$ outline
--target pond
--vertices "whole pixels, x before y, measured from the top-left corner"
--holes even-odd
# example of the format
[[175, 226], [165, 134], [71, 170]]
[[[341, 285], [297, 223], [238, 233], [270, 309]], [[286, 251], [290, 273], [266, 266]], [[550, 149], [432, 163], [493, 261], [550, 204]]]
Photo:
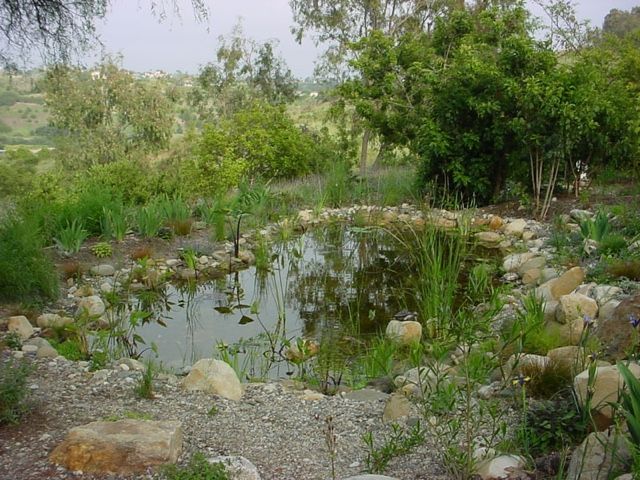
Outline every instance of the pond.
[[360, 228], [338, 224], [311, 230], [292, 240], [272, 245], [268, 254], [269, 268], [254, 267], [203, 283], [167, 284], [155, 302], [144, 301], [139, 307], [152, 310], [158, 322], [149, 322], [138, 328], [137, 333], [149, 344], [154, 343], [157, 347], [158, 360], [166, 367], [179, 370], [201, 358], [218, 356], [222, 353], [233, 354], [231, 359], [253, 376], [281, 377], [291, 372], [291, 365], [284, 361], [284, 344], [299, 338], [350, 338], [354, 341], [362, 341], [385, 327], [387, 322], [401, 309], [414, 309], [413, 301], [408, 293], [410, 279], [410, 260], [393, 236], [380, 228]]

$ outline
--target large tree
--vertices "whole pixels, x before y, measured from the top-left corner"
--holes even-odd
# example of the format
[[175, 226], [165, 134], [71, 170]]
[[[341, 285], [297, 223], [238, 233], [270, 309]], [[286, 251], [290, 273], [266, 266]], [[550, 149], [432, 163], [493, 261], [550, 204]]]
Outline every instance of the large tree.
[[170, 138], [173, 121], [171, 104], [157, 85], [148, 85], [137, 80], [111, 60], [107, 60], [92, 72], [58, 65], [48, 70], [44, 84], [47, 105], [51, 114], [51, 124], [61, 132], [58, 142], [60, 157], [68, 166], [79, 167], [112, 162], [136, 153], [155, 151], [167, 146]]
[[209, 121], [223, 117], [229, 117], [239, 110], [251, 106], [257, 98], [273, 105], [283, 104], [294, 99], [297, 82], [284, 60], [276, 52], [277, 44], [273, 41], [257, 42], [245, 36], [241, 23], [238, 23], [228, 37], [219, 37], [220, 45], [216, 54], [216, 61], [209, 63], [202, 68], [193, 89], [189, 95], [189, 100], [197, 109], [202, 120]]
[[[377, 31], [395, 39], [407, 31], [430, 31], [438, 16], [448, 9], [461, 6], [465, 3], [461, 0], [290, 0], [295, 24], [292, 30], [299, 42], [306, 35], [312, 35], [317, 42], [326, 46], [322, 68], [326, 72], [333, 72], [333, 77], [341, 82], [348, 74], [347, 62], [359, 53], [351, 47], [354, 43], [367, 38]], [[371, 133], [371, 128], [365, 128], [361, 144], [360, 163], [361, 174], [366, 172], [368, 146]], [[363, 76], [362, 81], [367, 83], [371, 81]]]
[[[0, 0], [0, 60], [4, 63], [29, 56], [36, 50], [53, 62], [69, 60], [74, 54], [85, 48], [92, 42], [97, 41], [95, 26], [95, 22], [106, 14], [112, 0]], [[205, 0], [191, 0], [196, 16], [202, 19], [206, 18], [208, 13]], [[167, 14], [162, 0], [149, 0], [150, 10], [160, 18]], [[172, 9], [177, 12], [177, 0], [171, 0]]]

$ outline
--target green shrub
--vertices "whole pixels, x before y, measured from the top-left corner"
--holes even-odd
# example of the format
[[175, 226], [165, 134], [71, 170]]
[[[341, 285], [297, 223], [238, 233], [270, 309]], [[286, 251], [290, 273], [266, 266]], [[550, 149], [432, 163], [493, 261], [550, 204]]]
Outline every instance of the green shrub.
[[33, 369], [32, 365], [26, 361], [22, 360], [15, 360], [12, 356], [5, 359], [0, 359], [0, 424], [9, 423], [17, 423], [22, 415], [27, 412], [28, 406], [25, 400], [28, 393], [27, 382], [28, 376], [32, 373]]
[[85, 230], [82, 222], [75, 219], [68, 223], [58, 231], [54, 240], [59, 248], [64, 252], [68, 254], [77, 253], [88, 236], [88, 232]]
[[187, 465], [183, 467], [179, 467], [175, 465], [168, 465], [163, 470], [163, 476], [168, 480], [228, 480], [229, 477], [223, 464], [219, 463], [209, 463], [204, 454], [197, 452], [193, 456]]
[[37, 225], [33, 219], [23, 219], [15, 217], [9, 217], [0, 222], [0, 273], [0, 298], [7, 301], [26, 300], [31, 300], [39, 298], [52, 299], [56, 298], [58, 293], [58, 283], [53, 264], [43, 251], [44, 241]]
[[602, 254], [616, 256], [614, 255], [618, 255], [625, 250], [627, 246], [627, 242], [623, 235], [616, 234], [609, 234], [601, 240], [599, 244], [598, 249]]

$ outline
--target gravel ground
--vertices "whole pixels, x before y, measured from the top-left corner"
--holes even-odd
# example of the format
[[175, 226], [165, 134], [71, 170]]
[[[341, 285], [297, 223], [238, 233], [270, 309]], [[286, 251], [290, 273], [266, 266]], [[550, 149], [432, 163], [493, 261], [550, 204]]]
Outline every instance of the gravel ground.
[[[153, 400], [140, 400], [133, 394], [138, 372], [113, 370], [90, 373], [81, 364], [59, 359], [53, 360], [36, 360], [37, 370], [30, 379], [32, 409], [19, 425], [0, 427], [0, 479], [31, 480], [41, 479], [122, 478], [69, 472], [50, 463], [47, 458], [52, 449], [60, 443], [69, 429], [92, 421], [124, 418], [134, 412], [156, 420], [178, 420], [183, 424], [184, 444], [180, 462], [185, 464], [194, 452], [200, 451], [210, 455], [242, 455], [255, 464], [264, 480], [277, 479], [323, 480], [331, 478], [329, 457], [324, 434], [325, 418], [332, 415], [337, 439], [336, 478], [344, 478], [364, 471], [366, 452], [361, 436], [370, 430], [378, 440], [391, 429], [381, 421], [385, 400], [356, 401], [336, 396], [310, 400], [303, 399], [304, 393], [287, 383], [247, 384], [243, 398], [237, 402], [197, 392], [188, 394], [179, 387], [179, 379], [172, 375], [165, 375], [154, 383], [158, 397]], [[392, 460], [385, 474], [404, 480], [415, 479], [447, 479], [435, 457], [433, 441], [427, 434], [427, 442], [406, 455]], [[157, 478], [152, 475], [143, 475], [136, 478]]]

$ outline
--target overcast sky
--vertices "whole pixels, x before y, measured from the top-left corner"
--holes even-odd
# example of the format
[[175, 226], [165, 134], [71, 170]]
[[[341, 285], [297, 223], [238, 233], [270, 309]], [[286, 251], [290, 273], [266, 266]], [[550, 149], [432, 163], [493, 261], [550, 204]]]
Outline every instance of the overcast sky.
[[[292, 21], [288, 0], [208, 0], [210, 19], [205, 23], [198, 23], [195, 19], [188, 0], [178, 0], [182, 6], [180, 18], [168, 12], [167, 19], [160, 22], [150, 14], [149, 0], [113, 0], [109, 13], [98, 27], [106, 53], [123, 55], [123, 67], [137, 71], [161, 69], [170, 72], [180, 70], [192, 73], [197, 72], [200, 66], [214, 59], [218, 36], [228, 34], [241, 16], [246, 36], [258, 41], [273, 39], [279, 40], [281, 53], [296, 77], [311, 76], [318, 51], [309, 39], [301, 45], [296, 44], [290, 32]], [[640, 0], [577, 0], [578, 15], [583, 19], [588, 19], [596, 26], [601, 26], [605, 15], [613, 8], [626, 10], [640, 4]]]

